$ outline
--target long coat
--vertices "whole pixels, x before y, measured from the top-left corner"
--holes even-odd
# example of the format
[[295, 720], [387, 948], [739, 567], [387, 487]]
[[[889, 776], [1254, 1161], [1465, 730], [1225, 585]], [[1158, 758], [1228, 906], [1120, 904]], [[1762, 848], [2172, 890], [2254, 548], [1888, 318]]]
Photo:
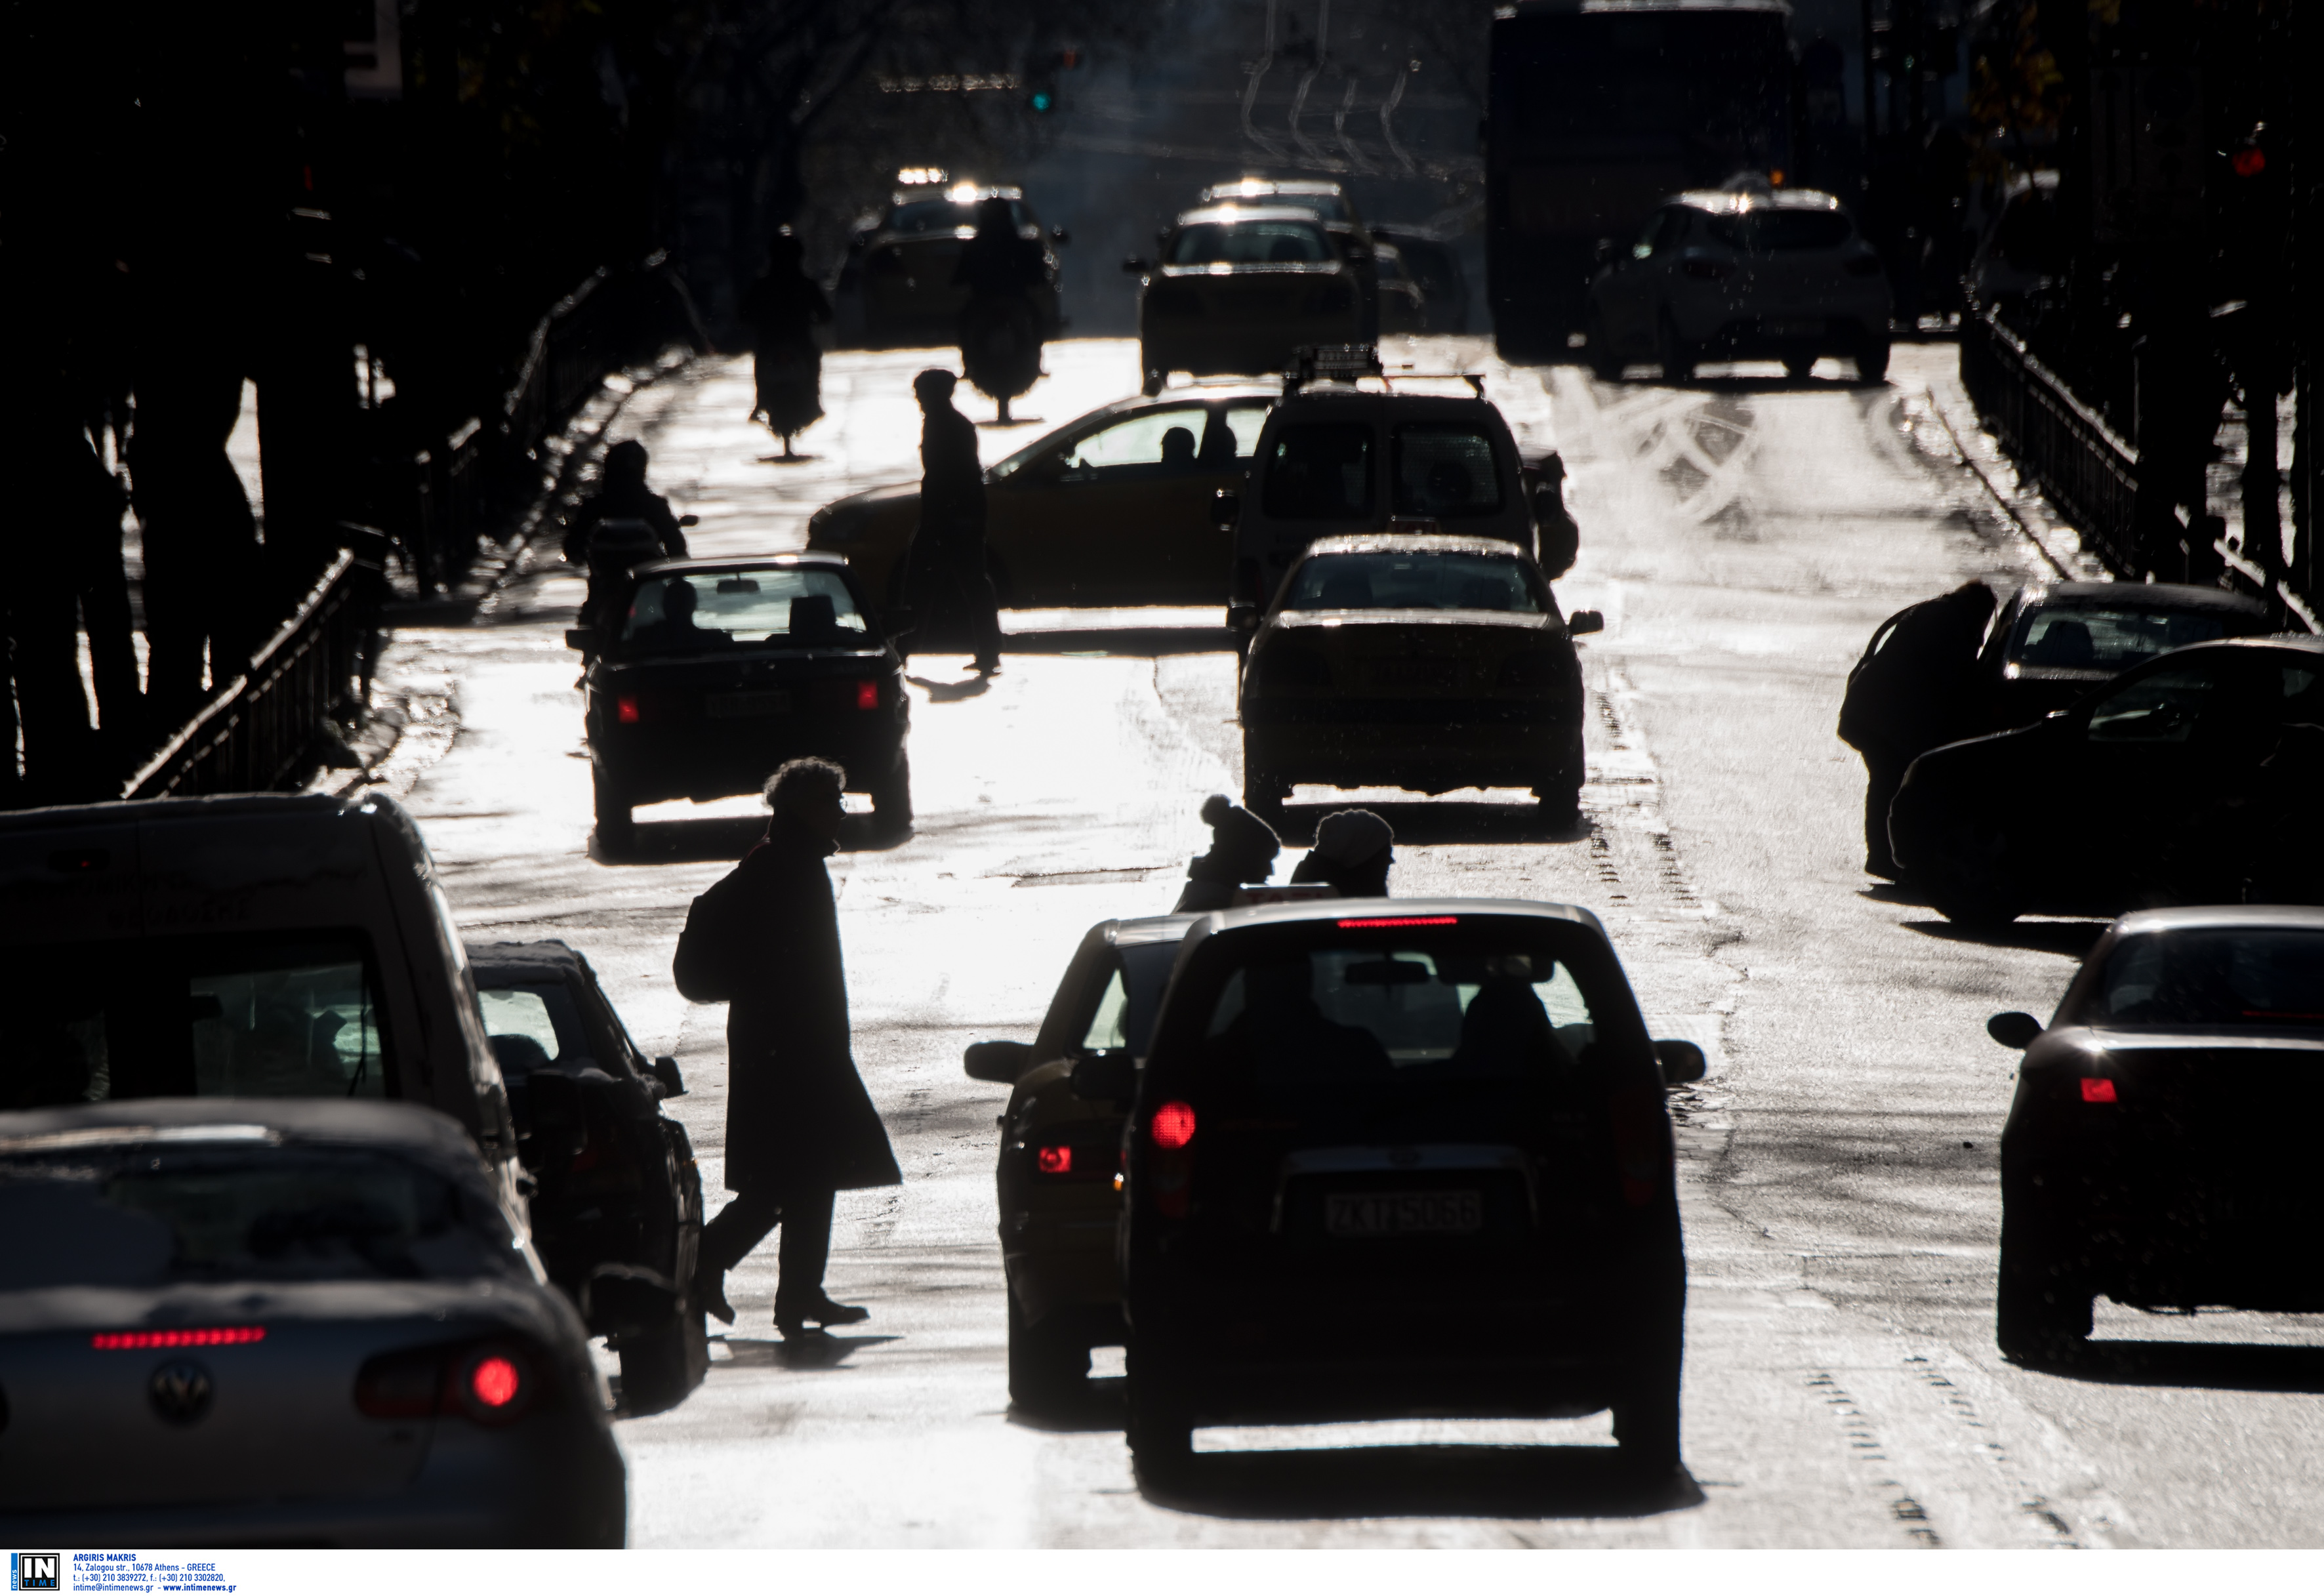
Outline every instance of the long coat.
[[733, 968], [741, 982], [728, 1015], [729, 1076], [724, 1181], [730, 1190], [788, 1195], [899, 1184], [901, 1177], [883, 1128], [853, 1062], [844, 977], [834, 899], [824, 860], [832, 846], [799, 828], [778, 824], [733, 872], [734, 890], [719, 916], [721, 930], [734, 942]]

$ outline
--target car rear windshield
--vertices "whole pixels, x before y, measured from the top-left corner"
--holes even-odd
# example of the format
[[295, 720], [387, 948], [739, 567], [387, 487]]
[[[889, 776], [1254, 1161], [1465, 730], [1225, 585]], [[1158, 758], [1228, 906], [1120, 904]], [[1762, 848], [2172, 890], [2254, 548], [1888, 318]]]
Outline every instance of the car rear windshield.
[[[936, 198], [909, 202], [893, 208], [885, 226], [890, 232], [909, 235], [945, 232], [977, 226], [977, 202]], [[1012, 222], [1020, 232], [1038, 224], [1022, 200], [1011, 200], [1010, 204]]]
[[1754, 209], [1732, 216], [1708, 217], [1704, 229], [1711, 240], [1747, 254], [1777, 254], [1836, 249], [1848, 243], [1856, 231], [1849, 217], [1842, 212], [1783, 209]]
[[1460, 1079], [1517, 1079], [1572, 1075], [1597, 1039], [1605, 1005], [1576, 970], [1539, 942], [1350, 936], [1342, 945], [1263, 951], [1230, 971], [1210, 1004], [1201, 1050], [1204, 1070], [1263, 1085]]
[[798, 646], [864, 647], [870, 642], [870, 626], [842, 577], [826, 569], [775, 567], [721, 572], [699, 571], [647, 579], [634, 594], [622, 637], [631, 651], [659, 652], [717, 647], [733, 643], [783, 642]]
[[1363, 423], [1310, 423], [1283, 426], [1276, 434], [1271, 457], [1267, 461], [1263, 503], [1268, 515], [1284, 519], [1316, 519], [1368, 517], [1371, 512], [1373, 429]]
[[1541, 614], [1545, 608], [1523, 565], [1517, 558], [1467, 553], [1410, 553], [1321, 554], [1304, 562], [1291, 585], [1283, 607], [1300, 611], [1384, 609], [1479, 610]]
[[0, 1030], [0, 1108], [23, 1109], [149, 1096], [377, 1097], [385, 1094], [388, 1050], [369, 940], [357, 932], [319, 931], [282, 936], [143, 938], [12, 949], [0, 967], [0, 999], [10, 1019]]
[[2158, 654], [2194, 643], [2213, 641], [2228, 634], [2228, 618], [2222, 613], [2191, 611], [2043, 606], [2032, 609], [2018, 620], [2008, 657], [2012, 663], [2041, 669], [2077, 669], [2117, 671]]
[[1395, 513], [1449, 520], [1498, 512], [1502, 506], [1501, 488], [1490, 441], [1481, 431], [1462, 425], [1416, 424], [1397, 428], [1394, 446]]
[[2099, 983], [2070, 1023], [2175, 1026], [2231, 1029], [2324, 1028], [2324, 929], [2206, 928], [2156, 932], [2124, 938], [2110, 955]]
[[1195, 224], [1182, 230], [1172, 243], [1167, 263], [1174, 265], [1302, 265], [1334, 263], [1337, 257], [1320, 226], [1291, 220]]
[[29, 1137], [14, 1149], [0, 1142], [0, 1232], [12, 1239], [0, 1251], [0, 1291], [77, 1286], [143, 1287], [195, 1282], [517, 1278], [524, 1274], [512, 1233], [491, 1206], [446, 1176], [402, 1158], [368, 1149], [290, 1148], [181, 1141], [119, 1143], [43, 1150]]

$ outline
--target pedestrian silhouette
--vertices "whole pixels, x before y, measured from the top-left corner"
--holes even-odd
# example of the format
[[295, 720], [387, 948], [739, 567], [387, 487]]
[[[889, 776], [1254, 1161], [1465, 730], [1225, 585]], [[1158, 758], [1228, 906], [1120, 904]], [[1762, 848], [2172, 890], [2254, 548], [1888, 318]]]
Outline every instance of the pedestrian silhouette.
[[802, 244], [785, 226], [773, 242], [766, 272], [746, 294], [741, 309], [753, 333], [755, 395], [752, 419], [763, 421], [781, 440], [783, 459], [796, 459], [791, 440], [825, 414], [819, 403], [820, 354], [813, 329], [831, 321], [831, 309], [821, 289], [804, 271]]
[[1996, 604], [1992, 590], [1973, 580], [1941, 596], [1909, 607], [1883, 622], [1850, 673], [1838, 728], [1840, 737], [1861, 754], [1867, 766], [1868, 786], [1864, 822], [1868, 872], [1894, 880], [1899, 872], [1888, 846], [1887, 814], [1911, 762], [1925, 751], [1986, 729], [1974, 664]]
[[987, 564], [985, 487], [973, 425], [951, 403], [957, 379], [949, 371], [932, 367], [915, 377], [914, 392], [925, 416], [920, 453], [923, 464], [919, 523], [907, 558], [908, 583], [917, 609], [948, 613], [970, 632], [973, 669], [987, 677], [998, 672], [1000, 635], [997, 599]]

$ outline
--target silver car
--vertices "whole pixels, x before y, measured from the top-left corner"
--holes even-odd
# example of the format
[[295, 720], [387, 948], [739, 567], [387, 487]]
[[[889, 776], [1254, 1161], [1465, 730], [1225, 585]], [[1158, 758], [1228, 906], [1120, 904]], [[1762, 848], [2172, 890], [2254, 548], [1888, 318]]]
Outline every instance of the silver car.
[[1805, 376], [1821, 355], [1852, 359], [1863, 382], [1881, 381], [1890, 361], [1892, 295], [1879, 258], [1835, 197], [1817, 190], [1741, 187], [1679, 194], [1654, 211], [1628, 247], [1605, 243], [1587, 307], [1588, 358], [1599, 376], [1611, 382], [1631, 363], [1658, 362], [1665, 382], [1685, 382], [1700, 362], [1778, 359], [1794, 380]]
[[545, 1276], [526, 1233], [463, 1128], [441, 1112], [405, 1103], [272, 1099], [143, 1099], [0, 1116], [0, 1536], [23, 1545], [622, 1545], [625, 1533], [625, 1472], [579, 1318]]

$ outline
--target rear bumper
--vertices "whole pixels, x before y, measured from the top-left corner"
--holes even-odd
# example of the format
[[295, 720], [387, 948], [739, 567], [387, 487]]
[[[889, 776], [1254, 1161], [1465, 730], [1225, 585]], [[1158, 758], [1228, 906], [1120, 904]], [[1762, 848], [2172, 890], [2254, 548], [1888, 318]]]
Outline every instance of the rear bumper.
[[592, 724], [588, 739], [593, 766], [635, 804], [682, 798], [702, 800], [755, 792], [783, 761], [810, 756], [832, 760], [844, 768], [847, 789], [862, 792], [894, 771], [907, 742], [905, 731], [890, 713], [857, 712], [859, 719], [839, 715], [795, 717], [776, 722], [683, 722], [669, 727], [629, 728]]
[[1388, 723], [1360, 716], [1288, 719], [1256, 708], [1244, 723], [1247, 760], [1255, 760], [1281, 780], [1344, 786], [1383, 784], [1436, 793], [1467, 786], [1536, 786], [1580, 773], [1570, 769], [1578, 750], [1578, 708], [1546, 716], [1491, 722]]
[[1111, 1215], [1047, 1216], [1035, 1214], [1005, 1220], [1000, 1232], [1009, 1285], [1027, 1322], [1038, 1323], [1056, 1311], [1101, 1307], [1118, 1314], [1120, 1296], [1116, 1250], [1117, 1220]]
[[1864, 341], [1886, 341], [1889, 337], [1886, 308], [1831, 308], [1766, 311], [1738, 316], [1722, 308], [1706, 309], [1692, 315], [1674, 307], [1673, 322], [1680, 335], [1710, 352], [1744, 358], [1773, 358], [1810, 349], [1820, 355], [1849, 355]]

